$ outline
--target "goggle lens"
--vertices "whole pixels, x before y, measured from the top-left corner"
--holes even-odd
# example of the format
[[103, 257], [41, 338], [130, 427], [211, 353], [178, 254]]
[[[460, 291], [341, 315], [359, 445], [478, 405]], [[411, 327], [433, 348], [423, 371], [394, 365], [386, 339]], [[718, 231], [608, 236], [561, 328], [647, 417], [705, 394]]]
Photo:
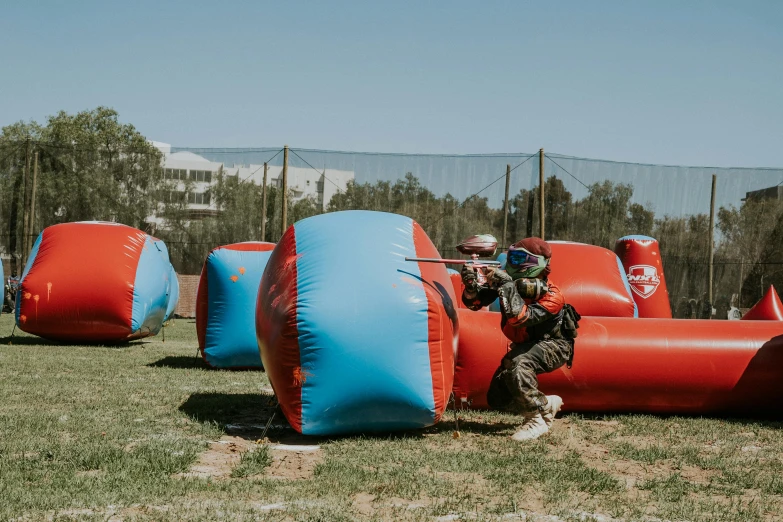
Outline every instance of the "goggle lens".
[[516, 267], [521, 266], [527, 263], [537, 264], [538, 262], [537, 257], [522, 250], [512, 250], [508, 253], [507, 260], [508, 264]]

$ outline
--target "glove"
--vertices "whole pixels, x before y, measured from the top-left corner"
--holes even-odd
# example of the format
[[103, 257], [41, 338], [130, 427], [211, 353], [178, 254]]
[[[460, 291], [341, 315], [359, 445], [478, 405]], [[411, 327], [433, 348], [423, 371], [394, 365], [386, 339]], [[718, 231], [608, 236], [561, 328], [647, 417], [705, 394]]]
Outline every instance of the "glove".
[[498, 289], [505, 284], [513, 281], [511, 277], [507, 272], [499, 268], [490, 268], [487, 273], [487, 283], [490, 288], [494, 289]]
[[462, 264], [461, 275], [462, 282], [465, 287], [466, 292], [471, 295], [475, 295], [478, 291], [477, 275], [475, 269], [468, 264]]

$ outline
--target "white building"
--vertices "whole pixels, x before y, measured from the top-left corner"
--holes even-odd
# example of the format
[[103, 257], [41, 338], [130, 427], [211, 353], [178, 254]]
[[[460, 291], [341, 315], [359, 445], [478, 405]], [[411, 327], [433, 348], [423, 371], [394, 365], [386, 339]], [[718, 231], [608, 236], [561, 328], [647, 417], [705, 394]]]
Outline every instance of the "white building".
[[[218, 174], [222, 168], [223, 175], [238, 176], [241, 181], [251, 181], [259, 186], [263, 184], [263, 165], [226, 165], [220, 162], [213, 162], [191, 152], [171, 152], [171, 145], [164, 143], [152, 141], [153, 145], [164, 153], [163, 165], [165, 178], [184, 181], [189, 180], [194, 181], [194, 189], [189, 195], [188, 207], [194, 218], [217, 215], [218, 211], [209, 194], [209, 188], [216, 183]], [[312, 196], [324, 211], [333, 195], [346, 189], [349, 181], [354, 180], [354, 172], [330, 169], [319, 172], [312, 168], [288, 167], [288, 189], [293, 192], [293, 202]], [[282, 166], [270, 166], [267, 171], [267, 184], [282, 188]], [[184, 182], [179, 188], [184, 191]]]

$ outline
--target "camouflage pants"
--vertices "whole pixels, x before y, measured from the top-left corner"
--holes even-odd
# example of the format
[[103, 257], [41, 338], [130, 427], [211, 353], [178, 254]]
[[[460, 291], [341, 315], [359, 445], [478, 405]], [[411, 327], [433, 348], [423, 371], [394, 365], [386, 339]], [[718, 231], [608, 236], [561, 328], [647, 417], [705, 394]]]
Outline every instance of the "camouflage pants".
[[488, 403], [492, 409], [523, 414], [541, 410], [547, 403], [545, 395], [538, 390], [538, 374], [550, 372], [562, 366], [567, 362], [572, 349], [572, 341], [561, 339], [552, 339], [512, 345], [511, 349], [503, 358], [491, 381], [487, 396]]

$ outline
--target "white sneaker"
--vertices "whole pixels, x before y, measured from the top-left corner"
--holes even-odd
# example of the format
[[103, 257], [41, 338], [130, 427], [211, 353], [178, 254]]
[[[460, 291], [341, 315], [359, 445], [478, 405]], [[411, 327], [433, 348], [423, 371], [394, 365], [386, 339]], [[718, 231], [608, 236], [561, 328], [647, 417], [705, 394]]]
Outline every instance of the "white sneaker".
[[524, 441], [536, 439], [549, 431], [549, 426], [540, 413], [536, 413], [531, 416], [526, 418], [523, 424], [519, 430], [511, 436], [511, 439], [517, 441]]
[[555, 417], [562, 407], [563, 403], [562, 398], [556, 395], [548, 395], [547, 398], [548, 402], [547, 407], [542, 416], [547, 425], [547, 426], [551, 426], [554, 421]]

